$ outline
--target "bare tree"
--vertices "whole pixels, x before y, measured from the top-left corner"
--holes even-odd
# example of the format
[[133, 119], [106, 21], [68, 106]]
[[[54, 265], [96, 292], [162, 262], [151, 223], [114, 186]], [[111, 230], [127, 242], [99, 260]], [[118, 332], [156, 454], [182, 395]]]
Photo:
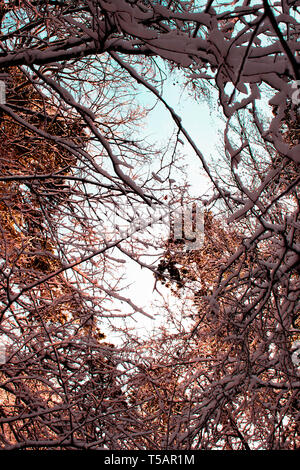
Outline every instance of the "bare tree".
[[[299, 336], [298, 312], [299, 282], [299, 201], [298, 197], [299, 131], [299, 14], [296, 2], [254, 2], [114, 0], [26, 1], [0, 1], [1, 34], [0, 73], [6, 73], [7, 101], [1, 104], [1, 283], [1, 331], [13, 341], [6, 363], [1, 366], [1, 386], [6, 399], [1, 418], [3, 447], [114, 448], [200, 448], [227, 447], [295, 448], [299, 446], [298, 413], [299, 371], [291, 359], [292, 344]], [[120, 292], [120, 269], [126, 255], [145, 267], [142, 256], [151, 246], [139, 230], [122, 234], [116, 229], [115, 216], [120, 224], [134, 222], [137, 202], [142, 212], [174, 196], [169, 182], [180, 140], [190, 145], [212, 184], [213, 196], [205, 202], [209, 212], [213, 206], [223, 211], [232, 228], [206, 228], [207, 249], [191, 256], [184, 253], [168, 256], [157, 272], [198, 297], [195, 316], [188, 333], [180, 326], [178, 334], [168, 332], [135, 348], [134, 337], [119, 350], [101, 342], [104, 319], [144, 312]], [[226, 120], [224, 139], [225, 175], [217, 174], [214, 164], [202, 153], [163, 94], [163, 66], [170, 73], [181, 72], [195, 99], [213, 85]], [[177, 131], [164, 151], [143, 137], [139, 124], [148, 111], [138, 106], [136, 96], [142, 90], [167, 109]], [[207, 222], [216, 220], [208, 211]], [[206, 351], [199, 359], [198, 348]], [[152, 423], [159, 423], [157, 435]], [[119, 303], [127, 305], [120, 313]], [[174, 319], [168, 307], [164, 312]], [[169, 351], [159, 347], [168, 343]]]

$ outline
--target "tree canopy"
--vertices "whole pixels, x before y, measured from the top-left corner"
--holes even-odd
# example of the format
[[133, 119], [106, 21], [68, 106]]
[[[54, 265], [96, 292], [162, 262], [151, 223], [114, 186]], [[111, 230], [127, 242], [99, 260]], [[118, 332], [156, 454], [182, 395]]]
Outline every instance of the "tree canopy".
[[[142, 0], [0, 0], [0, 79], [6, 86], [6, 97], [0, 104], [0, 334], [7, 339], [5, 360], [0, 366], [0, 440], [3, 448], [114, 449], [299, 449], [299, 299], [299, 105], [300, 75], [299, 8], [296, 1]], [[165, 90], [170, 76], [177, 78], [195, 102], [208, 99], [223, 113], [224, 127], [219, 154], [212, 158], [204, 153], [184, 125], [184, 120], [167, 100]], [[177, 306], [162, 303], [159, 313], [165, 324], [144, 339], [118, 324], [119, 319], [151, 316], [151, 309], [143, 309], [122, 291], [127, 260], [153, 272], [154, 289], [158, 292], [162, 283], [170, 287]], [[204, 208], [204, 245], [191, 250], [172, 233], [159, 243], [139, 225], [149, 210], [187, 204], [192, 201]], [[202, 171], [210, 182], [209, 193], [191, 198], [188, 192], [189, 175], [183, 176], [186, 149], [194, 151], [194, 167]], [[147, 134], [146, 123], [155, 105], [165, 108], [175, 131], [163, 141], [158, 135], [155, 142]], [[113, 345], [109, 337], [105, 340], [104, 329], [108, 325], [121, 336], [121, 343]], [[159, 248], [161, 257], [155, 264], [146, 259]]]

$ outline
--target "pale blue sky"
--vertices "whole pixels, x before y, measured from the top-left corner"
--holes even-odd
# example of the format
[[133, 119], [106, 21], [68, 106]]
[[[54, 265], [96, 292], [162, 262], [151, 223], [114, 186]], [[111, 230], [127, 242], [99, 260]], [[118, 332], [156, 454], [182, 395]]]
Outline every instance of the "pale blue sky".
[[[211, 109], [207, 101], [197, 102], [186, 94], [180, 85], [174, 85], [171, 77], [167, 82], [163, 95], [168, 103], [182, 119], [182, 123], [208, 161], [217, 151], [217, 145], [220, 141], [219, 131], [223, 129], [224, 124], [220, 117], [218, 108]], [[129, 297], [133, 302], [150, 313], [156, 312], [150, 307], [151, 303], [158, 299], [158, 294], [153, 292], [155, 279], [152, 272], [129, 260], [126, 266], [127, 283], [132, 283], [130, 287], [123, 292], [124, 297]], [[170, 113], [159, 103], [150, 114], [147, 127], [143, 131], [156, 141], [167, 141], [171, 134], [174, 126]], [[192, 186], [191, 191], [193, 197], [201, 196], [206, 192], [210, 185], [209, 179], [205, 174], [199, 159], [190, 146], [186, 144], [181, 149], [186, 156], [185, 161], [189, 166], [188, 179]], [[135, 329], [151, 329], [163, 320], [159, 314], [153, 322], [139, 313], [134, 315], [136, 322], [128, 321]], [[159, 289], [171, 300], [170, 290], [159, 284]], [[142, 97], [149, 104], [149, 96], [142, 94], [139, 100], [143, 103]], [[214, 107], [218, 101], [214, 96]]]
[[[163, 96], [168, 103], [182, 119], [182, 124], [189, 133], [200, 150], [208, 160], [212, 155], [216, 156], [218, 141], [220, 144], [220, 136], [218, 132], [223, 129], [224, 125], [220, 118], [220, 109], [217, 108], [217, 95], [213, 98], [211, 106], [205, 98], [200, 102], [196, 102], [183, 88], [180, 84], [173, 85], [174, 80], [170, 77], [166, 82], [164, 89]], [[155, 140], [160, 141], [161, 139], [166, 141], [171, 134], [174, 124], [169, 113], [162, 104], [158, 104], [151, 112], [148, 121], [148, 126], [145, 130], [146, 134], [150, 134]], [[196, 197], [202, 195], [206, 189], [209, 181], [202, 168], [201, 162], [191, 147], [187, 144], [181, 148], [186, 157], [184, 162], [189, 165], [188, 180], [192, 185], [192, 195]], [[216, 95], [215, 91], [213, 90], [214, 95]]]

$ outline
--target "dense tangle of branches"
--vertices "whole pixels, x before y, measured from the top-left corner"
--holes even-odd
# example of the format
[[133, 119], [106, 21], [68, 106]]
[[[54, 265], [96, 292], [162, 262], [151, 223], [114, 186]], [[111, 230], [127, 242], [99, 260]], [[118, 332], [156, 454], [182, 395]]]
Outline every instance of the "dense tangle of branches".
[[[0, 4], [0, 77], [6, 84], [6, 102], [0, 104], [0, 274], [1, 336], [7, 340], [5, 361], [0, 366], [0, 440], [3, 448], [114, 449], [260, 449], [299, 448], [299, 366], [292, 360], [293, 346], [299, 337], [299, 79], [299, 12], [296, 0], [222, 1], [74, 0], [58, 1], [2, 0]], [[205, 205], [205, 243], [202, 249], [189, 253], [171, 238], [160, 246], [165, 253], [158, 267], [143, 260], [144, 253], [158, 247], [139, 230], [125, 237], [110, 220], [113, 215], [121, 225], [133, 221], [135, 203], [144, 211], [167, 200], [181, 200], [183, 184], [171, 185], [173, 173], [180, 171], [180, 142], [192, 148], [199, 166], [211, 181], [211, 193], [198, 201]], [[144, 341], [128, 331], [122, 331], [122, 346], [104, 342], [103, 331], [108, 322], [118, 330], [118, 317], [150, 315], [120, 291], [123, 261], [130, 259], [151, 271], [171, 287], [181, 307], [175, 311], [168, 304], [160, 309], [166, 325]], [[211, 161], [194, 142], [179, 115], [166, 100], [163, 90], [164, 73], [177, 75], [196, 101], [210, 90], [223, 112], [225, 125], [222, 159]], [[153, 104], [142, 107], [138, 97], [149, 96], [167, 111], [176, 131], [165, 146], [154, 145], [141, 131], [141, 120], [146, 120]]]

